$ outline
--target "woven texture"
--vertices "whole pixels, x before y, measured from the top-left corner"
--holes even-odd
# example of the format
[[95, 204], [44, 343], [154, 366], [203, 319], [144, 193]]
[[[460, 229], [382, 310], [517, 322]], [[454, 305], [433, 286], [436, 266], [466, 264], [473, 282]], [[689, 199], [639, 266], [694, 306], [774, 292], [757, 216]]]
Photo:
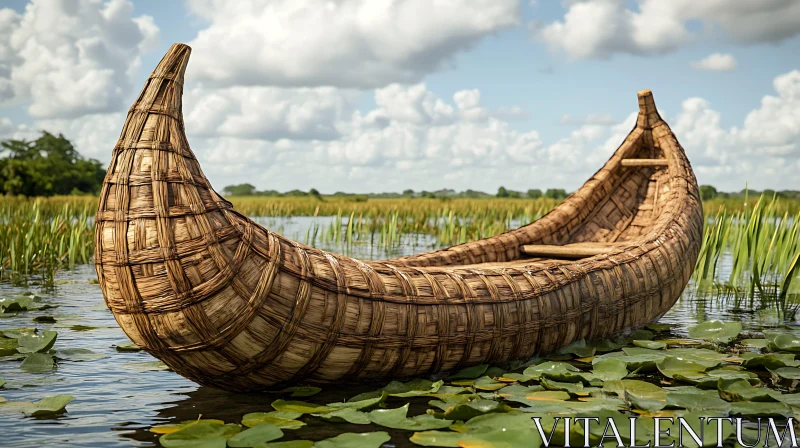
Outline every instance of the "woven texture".
[[[184, 72], [190, 55], [190, 47], [175, 43], [158, 65], [130, 110], [112, 158], [103, 187], [96, 222], [96, 269], [107, 304], [130, 339], [184, 376], [204, 385], [239, 391], [281, 387], [290, 383], [323, 383], [420, 376], [481, 363], [497, 364], [551, 351], [581, 338], [601, 338], [642, 326], [660, 317], [673, 305], [688, 282], [698, 254], [702, 231], [702, 213], [696, 180], [681, 145], [658, 114], [650, 91], [639, 92], [639, 116], [636, 126], [606, 164], [562, 204], [536, 222], [498, 236], [427, 253], [383, 261], [362, 261], [304, 246], [265, 229], [239, 213], [211, 188], [186, 140], [181, 106]], [[519, 247], [526, 244], [608, 246], [614, 248], [603, 254], [577, 260], [531, 258], [521, 254]], [[667, 166], [621, 166], [622, 158], [667, 159]]]

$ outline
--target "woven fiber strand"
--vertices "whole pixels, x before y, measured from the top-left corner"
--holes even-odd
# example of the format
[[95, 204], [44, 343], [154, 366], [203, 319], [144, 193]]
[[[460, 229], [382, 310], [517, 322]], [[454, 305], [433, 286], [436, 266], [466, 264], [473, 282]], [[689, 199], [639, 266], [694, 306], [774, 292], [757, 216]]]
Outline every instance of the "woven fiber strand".
[[[660, 317], [673, 305], [688, 282], [698, 254], [702, 231], [702, 213], [696, 180], [681, 145], [658, 114], [650, 91], [639, 92], [639, 115], [636, 126], [606, 164], [579, 189], [542, 219], [498, 236], [427, 253], [377, 262], [357, 260], [298, 244], [260, 226], [239, 213], [212, 189], [186, 139], [181, 106], [184, 75], [190, 52], [188, 45], [174, 44], [155, 69], [128, 114], [103, 185], [96, 222], [96, 268], [107, 305], [130, 339], [188, 379], [218, 388], [241, 391], [280, 387], [292, 383], [329, 383], [428, 375], [480, 363], [498, 364], [551, 351], [581, 338], [601, 338], [642, 326]], [[578, 260], [531, 258], [520, 252], [521, 245], [563, 245], [611, 248], [599, 254]], [[623, 166], [622, 159], [666, 159], [666, 165]]]

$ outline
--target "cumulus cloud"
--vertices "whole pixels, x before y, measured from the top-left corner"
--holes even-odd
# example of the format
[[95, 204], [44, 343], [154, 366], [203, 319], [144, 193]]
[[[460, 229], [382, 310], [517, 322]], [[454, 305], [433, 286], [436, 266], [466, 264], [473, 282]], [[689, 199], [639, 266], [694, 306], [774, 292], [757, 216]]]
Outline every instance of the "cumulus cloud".
[[709, 71], [731, 71], [735, 69], [737, 65], [736, 60], [731, 54], [714, 53], [705, 58], [697, 61], [692, 61], [691, 66], [695, 69]]
[[243, 0], [233, 3], [221, 0], [189, 0], [187, 4], [191, 11], [210, 23], [190, 44], [197, 50], [189, 69], [194, 79], [221, 85], [262, 85], [304, 87], [329, 86], [363, 88], [382, 87], [393, 82], [411, 83], [419, 81], [424, 75], [451, 65], [455, 54], [470, 47], [485, 36], [518, 24], [520, 20], [520, 7], [517, 0], [455, 0], [441, 3], [424, 0], [401, 0], [386, 2], [367, 0], [350, 0], [322, 2], [307, 0]]
[[690, 31], [688, 24], [693, 21], [702, 23], [707, 30], [721, 29], [724, 35], [738, 42], [750, 44], [754, 43], [777, 42], [800, 34], [800, 2], [793, 0], [765, 0], [754, 2], [747, 0], [709, 0], [705, 1], [685, 0], [637, 0], [637, 7], [631, 9], [631, 3], [623, 0], [585, 0], [567, 2], [568, 9], [563, 18], [546, 25], [533, 24], [534, 31], [552, 50], [565, 52], [571, 59], [596, 58], [607, 58], [616, 53], [625, 53], [639, 55], [666, 53], [686, 45], [699, 37], [697, 33]]
[[187, 93], [186, 120], [189, 131], [202, 136], [231, 136], [269, 140], [288, 138], [305, 140], [318, 139], [324, 140], [338, 138], [341, 134], [335, 125], [352, 114], [361, 93], [328, 87], [312, 88], [237, 87], [211, 90], [199, 86]]
[[800, 71], [795, 70], [775, 78], [773, 84], [778, 96], [767, 95], [762, 99], [760, 107], [750, 112], [746, 117], [742, 127], [726, 129], [721, 126], [721, 116], [708, 101], [701, 98], [690, 98], [684, 101], [673, 128], [685, 148], [701, 182], [708, 183], [730, 190], [739, 190], [746, 181], [756, 188], [777, 187], [776, 180], [784, 188], [798, 188], [796, 172], [800, 167]]
[[[393, 85], [375, 92], [377, 108], [365, 113], [355, 112], [334, 125], [341, 132], [337, 139], [258, 141], [249, 144], [231, 137], [198, 141], [201, 160], [222, 161], [206, 169], [214, 182], [224, 185], [245, 177], [264, 187], [282, 189], [315, 187], [327, 191], [385, 191], [412, 188], [436, 189], [443, 188], [495, 190], [499, 185], [517, 189], [557, 187], [576, 188], [594, 172], [617, 148], [633, 127], [637, 116], [635, 109], [621, 122], [600, 114], [565, 121], [577, 127], [568, 136], [550, 143], [544, 142], [536, 131], [518, 131], [501, 117], [482, 107], [478, 90], [467, 90], [456, 93], [451, 100], [439, 98], [422, 85]], [[740, 190], [747, 181], [753, 188], [798, 188], [795, 174], [800, 167], [800, 71], [792, 71], [774, 79], [775, 95], [765, 96], [759, 107], [750, 112], [740, 127], [723, 127], [721, 115], [706, 98], [687, 98], [673, 116], [661, 111], [685, 148], [701, 183], [712, 184], [724, 190]]]
[[76, 1], [58, 0], [52, 1], [32, 0], [21, 15], [7, 8], [0, 10], [0, 101], [18, 99], [31, 102], [28, 111], [35, 118], [59, 118], [119, 110], [131, 89], [131, 78], [139, 66], [141, 53], [152, 47], [158, 38], [159, 30], [150, 16], [132, 17], [133, 5], [129, 0], [80, 0]]

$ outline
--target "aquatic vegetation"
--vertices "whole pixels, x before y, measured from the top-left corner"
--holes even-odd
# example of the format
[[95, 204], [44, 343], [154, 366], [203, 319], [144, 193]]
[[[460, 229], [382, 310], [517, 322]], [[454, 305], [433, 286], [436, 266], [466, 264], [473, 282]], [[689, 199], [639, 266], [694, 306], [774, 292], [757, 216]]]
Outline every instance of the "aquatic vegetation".
[[[159, 441], [165, 447], [186, 446], [189, 442], [218, 447], [268, 446], [282, 439], [287, 431], [301, 430], [312, 419], [319, 419], [331, 425], [350, 424], [406, 431], [409, 442], [423, 446], [529, 446], [541, 446], [543, 437], [556, 444], [564, 442], [564, 426], [554, 426], [557, 417], [593, 416], [601, 419], [595, 426], [571, 426], [569, 437], [580, 440], [587, 436], [594, 446], [601, 441], [609, 419], [616, 422], [615, 436], [626, 442], [652, 439], [655, 416], [683, 417], [690, 428], [698, 430], [702, 424], [698, 417], [740, 416], [753, 423], [759, 417], [784, 418], [800, 411], [800, 398], [796, 380], [800, 378], [800, 362], [790, 350], [798, 347], [797, 336], [785, 331], [767, 333], [766, 353], [755, 351], [733, 352], [742, 346], [741, 326], [709, 320], [695, 326], [689, 331], [714, 344], [704, 348], [685, 348], [682, 344], [666, 343], [654, 349], [633, 345], [630, 338], [613, 342], [583, 341], [568, 353], [554, 354], [560, 361], [551, 360], [551, 355], [536, 359], [530, 365], [514, 367], [481, 365], [467, 367], [438, 382], [420, 378], [404, 382], [394, 381], [376, 390], [356, 395], [348, 401], [335, 403], [277, 400], [271, 404], [275, 411], [246, 414], [241, 425], [206, 419], [152, 427], [151, 431], [162, 435]], [[275, 446], [378, 446], [394, 438], [384, 431], [358, 433], [346, 433], [319, 441], [291, 440]], [[669, 341], [670, 326], [653, 327], [653, 338]], [[428, 411], [409, 416], [412, 403], [427, 402]], [[735, 433], [731, 425], [721, 428], [722, 441], [732, 442]], [[601, 347], [615, 347], [600, 356], [580, 357]], [[675, 422], [666, 442], [676, 441], [681, 430]], [[279, 391], [288, 395], [295, 391], [320, 393], [316, 389], [300, 387]], [[628, 418], [638, 414], [636, 435], [630, 432]], [[770, 377], [777, 379], [770, 387], [762, 380]], [[547, 431], [540, 433], [533, 418]]]
[[32, 200], [5, 198], [0, 205], [0, 280], [7, 280], [15, 282], [26, 282], [32, 278], [49, 285], [53, 284], [55, 273], [62, 267], [72, 268], [77, 264], [88, 263], [92, 255], [94, 243], [93, 218], [96, 209], [91, 201], [72, 198], [40, 198]]

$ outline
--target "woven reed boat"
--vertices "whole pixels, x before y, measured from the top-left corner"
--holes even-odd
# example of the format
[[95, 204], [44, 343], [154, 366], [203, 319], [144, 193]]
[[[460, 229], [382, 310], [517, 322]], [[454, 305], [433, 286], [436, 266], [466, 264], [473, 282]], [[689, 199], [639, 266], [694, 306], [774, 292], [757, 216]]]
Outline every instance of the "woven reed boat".
[[269, 231], [239, 213], [210, 186], [189, 146], [184, 130], [181, 100], [190, 47], [175, 43], [157, 66], [128, 114], [103, 185], [96, 222], [96, 268], [107, 305], [131, 340], [184, 376], [201, 384], [236, 391], [275, 388], [294, 383], [318, 384], [430, 375], [481, 363], [499, 364], [551, 351], [581, 339], [605, 338], [653, 322], [670, 309], [690, 279], [701, 243], [702, 213], [696, 180], [682, 147], [657, 111], [650, 91], [639, 91], [639, 115], [635, 127], [605, 165], [572, 195], [540, 220], [501, 235], [422, 254], [382, 261], [363, 261], [308, 247]]

